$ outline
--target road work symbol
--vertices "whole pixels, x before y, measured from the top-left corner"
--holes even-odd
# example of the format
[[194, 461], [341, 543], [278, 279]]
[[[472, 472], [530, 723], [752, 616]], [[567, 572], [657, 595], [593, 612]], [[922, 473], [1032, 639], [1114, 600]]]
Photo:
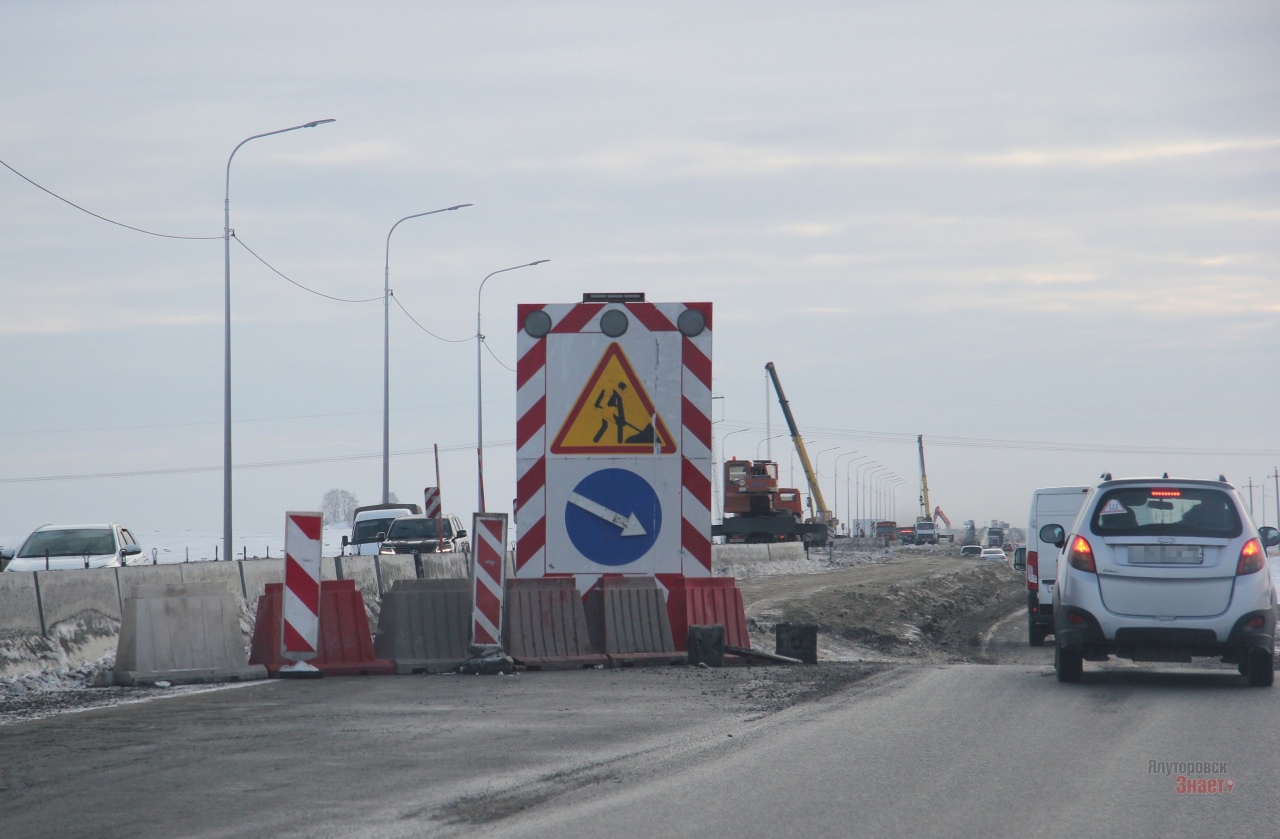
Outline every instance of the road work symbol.
[[595, 563], [614, 567], [628, 564], [644, 556], [654, 546], [662, 525], [662, 512], [657, 493], [644, 478], [626, 469], [608, 468], [591, 473], [581, 481], [568, 496], [565, 512], [565, 527], [573, 546], [585, 557]]
[[670, 454], [676, 451], [674, 440], [654, 408], [652, 401], [619, 345], [613, 342], [605, 352], [579, 396], [551, 446], [552, 454]]

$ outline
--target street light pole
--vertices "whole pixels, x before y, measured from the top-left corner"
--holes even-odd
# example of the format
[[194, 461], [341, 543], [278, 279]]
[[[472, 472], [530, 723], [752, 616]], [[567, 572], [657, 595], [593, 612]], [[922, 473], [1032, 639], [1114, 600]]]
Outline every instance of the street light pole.
[[856, 495], [855, 498], [855, 518], [860, 521], [864, 512], [862, 508], [865, 496], [865, 492], [861, 486], [862, 469], [873, 467], [879, 465], [877, 461], [872, 460], [858, 466], [855, 471], [854, 487]]
[[[854, 522], [851, 512], [850, 484], [849, 477], [850, 470], [853, 464], [861, 460], [867, 459], [870, 455], [862, 455], [849, 461], [846, 465], [846, 522], [849, 528], [849, 534], [851, 537], [854, 535], [852, 526]], [[849, 454], [857, 454], [856, 450]]]
[[477, 459], [478, 505], [477, 512], [483, 513], [486, 509], [485, 504], [483, 476], [483, 425], [482, 402], [482, 365], [481, 352], [484, 336], [481, 330], [481, 295], [485, 284], [489, 278], [497, 274], [547, 263], [550, 259], [540, 259], [532, 262], [497, 270], [485, 276], [477, 290], [476, 337], [477, 371]]
[[[842, 453], [837, 455], [834, 462], [833, 487], [833, 501], [832, 512], [838, 519], [838, 497], [839, 481], [838, 468], [840, 458], [850, 456], [858, 452], [854, 449], [853, 451]], [[848, 516], [846, 512], [846, 526], [848, 523]]]
[[474, 205], [468, 203], [411, 215], [402, 218], [392, 225], [387, 235], [384, 268], [384, 371], [383, 428], [382, 485], [382, 503], [389, 503], [389, 303], [391, 294], [389, 286], [389, 250], [391, 235], [399, 224], [407, 220], [438, 213], [451, 211]]
[[334, 119], [322, 119], [291, 127], [254, 135], [243, 140], [235, 146], [227, 160], [224, 202], [224, 271], [225, 293], [224, 325], [224, 446], [223, 471], [224, 475], [223, 559], [231, 559], [233, 551], [232, 520], [232, 455], [231, 412], [231, 326], [230, 243], [231, 234], [229, 208], [229, 190], [231, 162], [239, 148], [252, 140], [296, 130], [334, 122]]

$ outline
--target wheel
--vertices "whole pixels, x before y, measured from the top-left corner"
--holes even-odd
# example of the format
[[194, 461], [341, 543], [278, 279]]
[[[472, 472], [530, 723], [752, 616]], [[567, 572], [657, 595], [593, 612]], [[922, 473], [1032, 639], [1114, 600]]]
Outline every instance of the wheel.
[[1028, 624], [1028, 640], [1031, 647], [1043, 647], [1047, 633], [1047, 628], [1034, 622], [1034, 621], [1029, 615]]
[[1249, 684], [1258, 687], [1269, 687], [1273, 685], [1275, 676], [1273, 655], [1267, 650], [1251, 650], [1246, 660], [1247, 668], [1245, 675]]
[[1083, 656], [1081, 652], [1062, 649], [1061, 644], [1055, 643], [1055, 666], [1058, 681], [1064, 683], [1071, 683], [1078, 682], [1082, 679], [1083, 671]]

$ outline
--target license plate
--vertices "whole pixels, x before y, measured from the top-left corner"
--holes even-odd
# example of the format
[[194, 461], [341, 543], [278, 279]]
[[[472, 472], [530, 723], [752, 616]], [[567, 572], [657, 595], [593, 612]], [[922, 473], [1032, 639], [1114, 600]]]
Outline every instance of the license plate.
[[1196, 565], [1203, 563], [1203, 550], [1202, 546], [1186, 545], [1131, 545], [1128, 550], [1129, 564], [1173, 564]]

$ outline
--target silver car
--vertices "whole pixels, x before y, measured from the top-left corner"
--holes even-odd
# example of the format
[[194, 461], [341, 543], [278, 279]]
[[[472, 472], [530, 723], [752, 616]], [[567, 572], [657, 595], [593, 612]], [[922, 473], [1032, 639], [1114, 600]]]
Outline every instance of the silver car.
[[1280, 530], [1255, 526], [1234, 487], [1221, 477], [1217, 481], [1159, 478], [1113, 480], [1108, 472], [1089, 491], [1069, 534], [1057, 523], [1041, 528], [1040, 539], [1059, 548], [1057, 587], [1054, 594], [1055, 665], [1059, 682], [1080, 681], [1085, 661], [1106, 661], [1110, 655], [1141, 661], [1188, 662], [1194, 657], [1214, 657], [1235, 664], [1251, 685], [1270, 686], [1274, 680], [1276, 594], [1267, 566], [1266, 548], [1280, 544]]
[[142, 550], [128, 529], [116, 523], [77, 525], [44, 525], [33, 532], [16, 553], [6, 549], [5, 555], [13, 554], [3, 571], [10, 572], [115, 567], [145, 563]]

